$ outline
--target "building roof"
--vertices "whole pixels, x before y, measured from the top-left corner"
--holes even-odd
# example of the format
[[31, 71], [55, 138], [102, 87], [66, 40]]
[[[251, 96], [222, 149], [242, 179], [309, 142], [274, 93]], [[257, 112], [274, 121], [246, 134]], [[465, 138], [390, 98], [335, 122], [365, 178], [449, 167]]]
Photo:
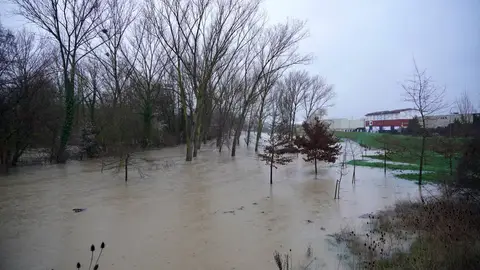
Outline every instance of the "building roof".
[[366, 116], [382, 115], [395, 114], [400, 113], [406, 111], [415, 110], [412, 108], [404, 108], [406, 109], [402, 109], [390, 110], [382, 111], [372, 112], [365, 115]]

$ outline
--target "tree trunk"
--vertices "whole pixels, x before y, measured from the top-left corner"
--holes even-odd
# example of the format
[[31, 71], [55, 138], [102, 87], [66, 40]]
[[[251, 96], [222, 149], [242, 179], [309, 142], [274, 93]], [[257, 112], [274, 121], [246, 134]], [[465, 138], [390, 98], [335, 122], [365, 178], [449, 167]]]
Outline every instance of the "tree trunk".
[[193, 157], [197, 157], [198, 153], [198, 151], [200, 148], [201, 143], [200, 142], [200, 136], [201, 132], [200, 130], [200, 126], [198, 123], [195, 127], [195, 132], [193, 136], [194, 140], [193, 155]]
[[355, 181], [356, 171], [356, 162], [354, 158], [353, 162], [354, 170], [353, 169], [352, 179], [352, 183], [356, 182]]
[[[191, 138], [191, 131], [192, 127], [191, 126], [187, 129], [186, 134], [186, 161], [192, 161], [193, 159], [192, 143]], [[189, 123], [186, 124], [189, 125]]]
[[[0, 173], [5, 174], [7, 174], [9, 170], [10, 152], [9, 150], [5, 149], [0, 149]], [[5, 148], [7, 147], [5, 144]]]
[[148, 147], [150, 141], [151, 135], [151, 130], [153, 114], [152, 107], [151, 105], [148, 101], [147, 104], [144, 104], [143, 121], [143, 138], [142, 147], [144, 148]]
[[259, 142], [261, 138], [261, 134], [263, 129], [263, 120], [262, 122], [263, 117], [265, 100], [267, 95], [265, 95], [267, 94], [263, 95], [261, 100], [260, 109], [258, 117], [257, 132], [256, 137], [255, 148], [255, 152], [258, 152]]
[[217, 126], [217, 130], [216, 147], [220, 148], [219, 147], [221, 146], [223, 137], [223, 127], [219, 126], [218, 128]]
[[128, 180], [128, 164], [130, 155], [128, 154], [127, 153], [125, 160], [124, 168], [125, 170], [125, 182], [129, 181]]
[[452, 157], [453, 159], [451, 152], [449, 155], [449, 162], [450, 176], [453, 176], [453, 166]]
[[296, 111], [297, 109], [295, 105], [292, 120], [291, 135], [291, 139], [293, 139], [296, 134], [295, 121], [296, 115]]
[[11, 159], [11, 166], [14, 167], [17, 165], [19, 159], [22, 155], [26, 149], [28, 145], [20, 146], [20, 142], [17, 142], [15, 152]]
[[248, 106], [244, 104], [243, 107], [241, 115], [240, 114], [240, 119], [238, 119], [238, 125], [236, 126], [233, 143], [232, 142], [232, 147], [231, 156], [234, 157], [236, 153], [236, 145], [240, 146], [240, 137], [241, 133], [244, 123], [246, 117], [247, 109]]
[[232, 144], [231, 155], [233, 157], [235, 157], [236, 153], [236, 148], [238, 139], [236, 138], [239, 138], [241, 133], [241, 129], [240, 128], [236, 128], [238, 129], [235, 129], [234, 136]]
[[255, 152], [258, 152], [259, 143], [260, 141], [263, 128], [263, 121], [261, 120], [260, 119], [257, 127], [256, 139], [255, 144]]
[[200, 149], [201, 141], [200, 135], [201, 135], [202, 130], [203, 112], [204, 114], [203, 105], [203, 98], [201, 94], [199, 92], [197, 99], [197, 105], [195, 111], [195, 117], [193, 118], [195, 122], [194, 125], [193, 141], [194, 145], [193, 152], [193, 157], [197, 157], [198, 151]]
[[60, 144], [58, 149], [56, 158], [58, 163], [65, 163], [68, 157], [65, 153], [66, 147], [70, 138], [73, 126], [74, 117], [75, 113], [74, 84], [73, 80], [70, 80], [66, 75], [65, 82], [65, 117], [64, 121], [60, 140]]
[[384, 173], [386, 176], [387, 166], [387, 151], [385, 147], [384, 148]]
[[[180, 58], [177, 58], [177, 68], [176, 66], [178, 77], [178, 82], [180, 90], [180, 95], [181, 101], [184, 117], [185, 125], [186, 147], [186, 161], [192, 161], [193, 159], [192, 145], [191, 138], [192, 133], [191, 120], [189, 122], [187, 110], [186, 95], [185, 88], [183, 84], [182, 74], [180, 68], [181, 64], [180, 62]], [[194, 115], [190, 116], [193, 120]]]
[[317, 169], [317, 160], [315, 157], [314, 161], [315, 167], [315, 174], [316, 176], [318, 172]]
[[246, 143], [247, 147], [249, 146], [250, 142], [251, 126], [252, 126], [250, 121], [248, 125], [247, 132]]
[[422, 185], [422, 176], [423, 172], [424, 160], [425, 148], [426, 138], [425, 133], [422, 138], [421, 154], [420, 158], [419, 175], [419, 185]]
[[95, 109], [96, 101], [97, 95], [96, 97], [97, 90], [95, 84], [94, 86], [93, 92], [93, 96], [92, 103], [90, 105], [90, 120], [93, 125], [95, 124]]
[[273, 165], [274, 159], [274, 155], [273, 151], [271, 155], [270, 166], [270, 185], [273, 185]]

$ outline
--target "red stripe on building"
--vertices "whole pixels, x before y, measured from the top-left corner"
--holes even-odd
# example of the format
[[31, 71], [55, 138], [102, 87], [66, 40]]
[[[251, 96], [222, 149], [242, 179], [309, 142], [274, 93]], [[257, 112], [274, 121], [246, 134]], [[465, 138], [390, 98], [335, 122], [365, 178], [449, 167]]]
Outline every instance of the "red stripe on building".
[[382, 127], [399, 126], [407, 127], [408, 125], [409, 119], [396, 119], [392, 120], [377, 120], [365, 121], [365, 127], [374, 126]]

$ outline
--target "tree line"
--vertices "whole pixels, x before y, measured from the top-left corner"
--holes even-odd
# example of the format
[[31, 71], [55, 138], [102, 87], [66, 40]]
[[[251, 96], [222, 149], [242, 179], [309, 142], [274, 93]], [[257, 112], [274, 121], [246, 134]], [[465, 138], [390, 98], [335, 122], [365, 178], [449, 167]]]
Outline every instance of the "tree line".
[[16, 6], [16, 12], [42, 31], [35, 33], [14, 31], [0, 27], [0, 161], [4, 171], [17, 164], [20, 157], [30, 149], [42, 149], [50, 162], [64, 163], [75, 153], [71, 146], [75, 146], [81, 156], [94, 157], [104, 155], [127, 156], [132, 151], [146, 148], [185, 144], [187, 162], [196, 157], [202, 144], [214, 139], [219, 152], [227, 146], [234, 157], [243, 130], [247, 132], [246, 145], [254, 144], [257, 152], [266, 120], [272, 118], [272, 105], [278, 92], [282, 92], [281, 117], [288, 125], [289, 135], [292, 139], [296, 134], [295, 121], [303, 111], [305, 120], [321, 113], [329, 106], [334, 93], [333, 88], [324, 78], [299, 69], [312, 61], [312, 55], [301, 53], [298, 49], [299, 43], [307, 37], [305, 22], [294, 20], [269, 25], [259, 0], [147, 0], [140, 2], [122, 0], [11, 0]]

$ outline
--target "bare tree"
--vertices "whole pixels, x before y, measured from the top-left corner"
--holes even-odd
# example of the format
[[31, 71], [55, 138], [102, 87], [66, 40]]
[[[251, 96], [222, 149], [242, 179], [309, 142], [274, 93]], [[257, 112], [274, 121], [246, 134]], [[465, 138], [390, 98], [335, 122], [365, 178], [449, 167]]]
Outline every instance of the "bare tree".
[[265, 121], [266, 115], [265, 111], [267, 98], [270, 93], [271, 90], [278, 79], [280, 74], [279, 73], [276, 77], [271, 76], [264, 78], [262, 83], [260, 87], [261, 87], [261, 91], [259, 103], [258, 118], [255, 146], [255, 152], [258, 152], [259, 143], [261, 138], [261, 135]]
[[456, 101], [456, 106], [461, 116], [461, 122], [464, 123], [471, 123], [473, 120], [473, 114], [476, 112], [474, 104], [472, 103], [467, 91], [463, 91], [460, 96]]
[[414, 70], [413, 77], [401, 85], [405, 92], [405, 101], [410, 102], [413, 104], [416, 110], [420, 115], [420, 120], [423, 128], [422, 131], [422, 140], [420, 152], [419, 183], [420, 186], [422, 183], [422, 176], [424, 164], [426, 141], [428, 134], [426, 130], [426, 121], [427, 117], [436, 113], [447, 107], [444, 101], [445, 88], [440, 88], [436, 86], [430, 76], [427, 75], [426, 70], [419, 70], [419, 69], [414, 58]]
[[105, 8], [102, 0], [10, 0], [19, 7], [18, 13], [50, 34], [56, 41], [61, 61], [63, 85], [64, 91], [65, 115], [60, 143], [57, 154], [57, 162], [66, 162], [65, 149], [70, 137], [73, 125], [75, 102], [75, 80], [77, 73], [77, 68], [79, 61], [90, 53], [104, 42], [109, 36], [108, 29], [101, 29], [101, 25], [105, 21], [106, 15]]
[[[345, 176], [348, 174], [348, 170], [344, 160], [342, 160], [341, 164], [338, 166], [337, 171], [339, 177], [336, 181], [334, 193], [334, 199], [340, 199], [340, 192], [341, 182], [344, 176]], [[343, 156], [345, 157], [346, 154], [344, 154], [348, 151], [347, 149], [343, 149]], [[343, 147], [345, 148], [345, 144]]]
[[352, 179], [352, 183], [353, 185], [356, 181], [356, 168], [357, 164], [356, 164], [358, 156], [362, 155], [363, 154], [363, 150], [361, 146], [357, 143], [350, 140], [349, 139], [346, 143], [346, 147], [348, 147], [348, 150], [350, 155], [352, 159], [353, 167]]
[[311, 80], [310, 86], [304, 96], [303, 101], [303, 108], [305, 111], [305, 120], [311, 119], [315, 115], [322, 116], [325, 114], [326, 108], [332, 105], [331, 102], [335, 95], [332, 85], [328, 85], [323, 78], [319, 76], [314, 76]]
[[0, 29], [0, 35], [1, 39], [0, 82], [0, 163], [5, 171], [10, 166], [16, 166], [20, 158], [28, 148], [50, 146], [51, 138], [55, 138], [57, 134], [51, 132], [52, 122], [57, 122], [58, 108], [56, 101], [56, 88], [52, 79], [53, 63], [50, 47], [47, 41], [32, 33], [22, 30], [14, 34]]
[[289, 137], [290, 130], [289, 123], [278, 117], [278, 105], [282, 99], [284, 94], [284, 89], [277, 88], [277, 91], [272, 96], [272, 112], [270, 130], [270, 135], [265, 148], [264, 153], [258, 155], [270, 168], [270, 185], [273, 185], [273, 168], [277, 169], [277, 165], [285, 165], [294, 160], [289, 154], [293, 154], [298, 152], [297, 148], [293, 146], [293, 141]]
[[310, 87], [311, 87], [312, 81], [309, 75], [306, 71], [290, 71], [284, 78], [281, 82], [281, 85], [286, 88], [288, 97], [287, 100], [291, 103], [289, 107], [289, 111], [288, 116], [291, 127], [291, 131], [290, 136], [293, 137], [295, 133], [295, 120], [299, 109], [307, 94]]
[[156, 38], [148, 28], [152, 26], [145, 21], [140, 20], [137, 24], [132, 47], [137, 48], [138, 54], [138, 61], [134, 66], [134, 70], [132, 74], [132, 98], [138, 101], [139, 107], [139, 115], [141, 115], [143, 120], [143, 139], [142, 146], [145, 147], [150, 144], [152, 129], [152, 123], [154, 116], [154, 108], [161, 95], [166, 89], [167, 57], [165, 51], [162, 49], [160, 40]]
[[[295, 65], [307, 63], [310, 59], [309, 55], [306, 56], [298, 54], [297, 49], [298, 43], [306, 37], [306, 33], [304, 29], [304, 23], [299, 21], [294, 21], [276, 25], [266, 30], [258, 39], [251, 42], [246, 48], [244, 58], [242, 61], [243, 65], [242, 83], [244, 88], [242, 98], [239, 102], [241, 105], [240, 115], [235, 127], [234, 142], [240, 137], [242, 128], [250, 106], [254, 103], [261, 94], [261, 85], [265, 78], [273, 77], [274, 78], [290, 67]], [[236, 150], [236, 144], [232, 143], [231, 156], [235, 156]]]
[[[139, 51], [137, 47], [132, 46], [129, 48], [126, 41], [129, 30], [137, 14], [135, 11], [136, 6], [133, 1], [121, 0], [106, 0], [106, 6], [110, 11], [111, 15], [102, 23], [101, 28], [109, 30], [110, 38], [99, 50], [94, 51], [95, 59], [98, 60], [103, 68], [103, 81], [107, 89], [112, 94], [112, 107], [115, 109], [119, 103], [123, 103], [124, 94], [124, 90], [127, 86], [129, 78], [134, 69]], [[142, 34], [146, 31], [142, 29], [138, 29]], [[133, 51], [132, 55], [128, 54]]]
[[[254, 28], [248, 26], [257, 20], [259, 0], [243, 1], [239, 0], [229, 1], [215, 1], [197, 0], [193, 1], [177, 0], [162, 0], [160, 4], [156, 4], [152, 1], [148, 2], [150, 12], [147, 16], [149, 20], [155, 27], [155, 33], [166, 49], [172, 52], [170, 60], [177, 70], [177, 83], [181, 93], [182, 104], [186, 107], [186, 91], [189, 87], [195, 98], [195, 109], [191, 111], [193, 121], [188, 121], [186, 114], [185, 121], [187, 127], [187, 161], [191, 160], [197, 153], [199, 146], [203, 120], [205, 113], [209, 86], [215, 73], [220, 72], [228, 67], [232, 61], [225, 61], [225, 58], [233, 59], [237, 56], [237, 52], [244, 46], [250, 36], [249, 32]], [[194, 144], [192, 150], [192, 139]]]

